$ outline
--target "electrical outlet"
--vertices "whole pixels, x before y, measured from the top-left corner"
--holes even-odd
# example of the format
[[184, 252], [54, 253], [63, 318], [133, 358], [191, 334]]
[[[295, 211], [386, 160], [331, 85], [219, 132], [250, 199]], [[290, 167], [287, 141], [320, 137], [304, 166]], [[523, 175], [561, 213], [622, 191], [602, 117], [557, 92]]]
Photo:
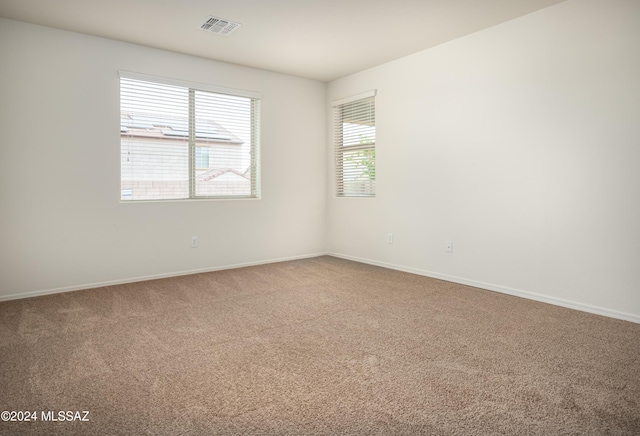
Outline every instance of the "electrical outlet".
[[197, 248], [198, 246], [198, 241], [197, 236], [192, 236], [191, 239], [191, 248]]
[[389, 244], [393, 244], [393, 233], [388, 233], [387, 238], [387, 243]]
[[446, 243], [445, 241], [445, 251], [449, 253], [452, 253], [453, 251], [453, 243], [451, 241], [447, 241]]

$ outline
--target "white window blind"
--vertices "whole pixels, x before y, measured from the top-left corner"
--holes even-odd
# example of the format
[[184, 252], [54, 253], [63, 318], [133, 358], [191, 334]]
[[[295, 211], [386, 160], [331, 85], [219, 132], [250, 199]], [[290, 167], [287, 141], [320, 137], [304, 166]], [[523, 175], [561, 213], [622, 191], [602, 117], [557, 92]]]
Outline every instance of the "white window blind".
[[259, 163], [259, 94], [166, 79], [120, 72], [121, 139], [121, 200], [167, 200], [197, 198], [247, 198], [258, 197]]
[[334, 146], [336, 194], [340, 197], [375, 197], [375, 146], [376, 142], [375, 123], [375, 90], [364, 94], [340, 100], [333, 103], [334, 111]]

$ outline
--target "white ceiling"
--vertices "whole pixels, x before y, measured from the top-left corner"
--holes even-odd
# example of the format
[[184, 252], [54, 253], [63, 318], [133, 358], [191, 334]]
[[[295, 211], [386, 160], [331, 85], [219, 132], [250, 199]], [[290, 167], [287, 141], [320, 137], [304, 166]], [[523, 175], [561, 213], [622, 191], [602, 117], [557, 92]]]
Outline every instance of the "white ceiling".
[[[0, 0], [0, 16], [12, 19], [104, 37], [322, 81], [329, 81], [408, 55], [558, 3], [565, 0]], [[211, 15], [239, 22], [243, 26], [230, 35], [222, 36], [201, 30], [199, 26]]]

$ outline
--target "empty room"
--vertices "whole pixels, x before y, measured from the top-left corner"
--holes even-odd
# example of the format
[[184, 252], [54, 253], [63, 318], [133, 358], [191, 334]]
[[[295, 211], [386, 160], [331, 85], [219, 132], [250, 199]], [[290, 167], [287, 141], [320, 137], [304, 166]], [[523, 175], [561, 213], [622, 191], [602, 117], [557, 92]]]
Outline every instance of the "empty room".
[[0, 0], [0, 435], [640, 435], [640, 0], [269, 0]]

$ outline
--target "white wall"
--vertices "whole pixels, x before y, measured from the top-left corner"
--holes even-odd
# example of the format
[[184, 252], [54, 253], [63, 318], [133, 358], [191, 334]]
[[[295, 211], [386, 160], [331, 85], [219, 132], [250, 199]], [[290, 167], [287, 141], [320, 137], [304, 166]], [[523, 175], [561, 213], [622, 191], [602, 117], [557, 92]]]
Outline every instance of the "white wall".
[[[329, 83], [328, 101], [377, 88], [377, 197], [371, 200], [334, 198], [332, 185], [328, 193], [328, 250], [338, 255], [353, 258], [640, 322], [640, 3], [636, 0], [571, 0], [426, 51]], [[454, 253], [444, 253], [444, 241], [454, 241]], [[396, 235], [392, 246], [385, 241], [388, 231]]]
[[[4, 299], [152, 276], [169, 275], [188, 271], [317, 254], [325, 251], [326, 175], [325, 103], [326, 85], [322, 83], [24, 23], [0, 18], [0, 299]], [[262, 200], [200, 201], [120, 204], [119, 69], [262, 93]], [[190, 236], [199, 236], [199, 249], [190, 249]]]

